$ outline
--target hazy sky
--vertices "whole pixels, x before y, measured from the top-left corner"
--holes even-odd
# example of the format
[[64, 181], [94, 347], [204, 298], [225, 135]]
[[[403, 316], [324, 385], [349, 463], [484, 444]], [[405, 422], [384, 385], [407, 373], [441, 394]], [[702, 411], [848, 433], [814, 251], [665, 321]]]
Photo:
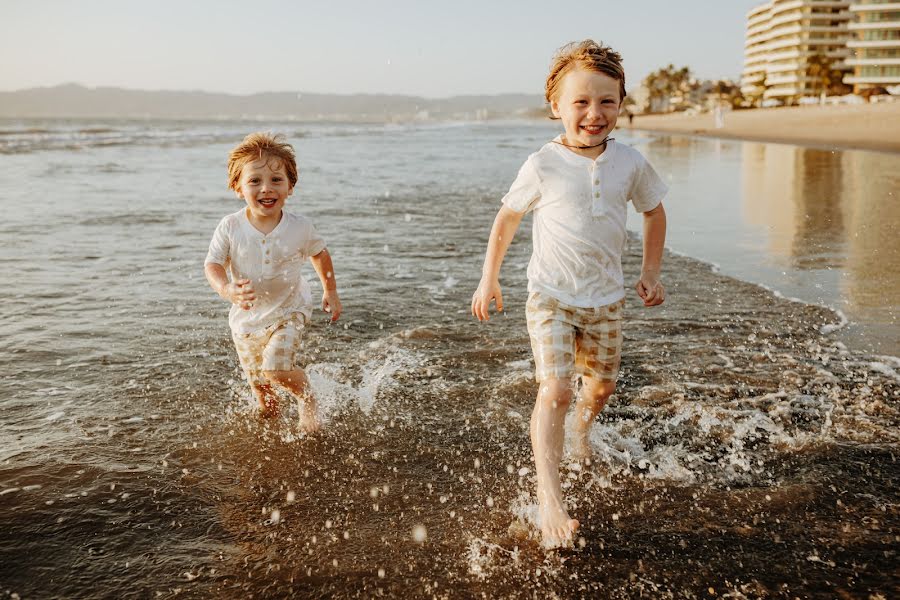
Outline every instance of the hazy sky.
[[462, 94], [541, 93], [552, 51], [566, 42], [589, 37], [605, 42], [623, 54], [629, 90], [649, 72], [668, 63], [689, 66], [699, 78], [739, 77], [742, 63], [746, 12], [762, 0], [581, 0], [577, 2], [514, 0], [349, 0], [276, 2], [271, 0], [0, 0], [0, 91], [66, 83], [146, 89], [201, 90], [242, 94], [266, 91], [300, 91], [330, 93], [396, 93], [436, 97]]

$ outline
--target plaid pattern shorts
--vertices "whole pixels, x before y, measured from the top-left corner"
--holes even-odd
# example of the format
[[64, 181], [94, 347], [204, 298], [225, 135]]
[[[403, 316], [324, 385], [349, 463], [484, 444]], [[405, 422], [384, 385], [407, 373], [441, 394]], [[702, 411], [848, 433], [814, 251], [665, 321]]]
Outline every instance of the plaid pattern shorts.
[[305, 320], [303, 315], [295, 314], [286, 320], [280, 321], [261, 331], [247, 334], [232, 333], [232, 337], [241, 365], [248, 380], [252, 384], [266, 383], [262, 373], [264, 371], [287, 371], [295, 369], [296, 356], [299, 350]]
[[586, 376], [605, 382], [615, 382], [621, 360], [623, 299], [613, 303], [593, 308], [572, 307], [546, 295], [532, 291], [526, 304], [527, 325], [535, 361], [535, 376], [538, 382], [551, 378], [568, 379], [575, 374]]

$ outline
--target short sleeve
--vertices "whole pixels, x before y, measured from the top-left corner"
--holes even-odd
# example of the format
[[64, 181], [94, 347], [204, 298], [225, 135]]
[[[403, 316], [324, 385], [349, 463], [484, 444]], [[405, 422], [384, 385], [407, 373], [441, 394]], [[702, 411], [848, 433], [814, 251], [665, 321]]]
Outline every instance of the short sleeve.
[[520, 169], [518, 174], [509, 191], [502, 199], [502, 203], [510, 209], [520, 213], [526, 213], [533, 209], [535, 203], [540, 197], [540, 179], [534, 162], [534, 158], [532, 155], [523, 165]]
[[641, 154], [637, 154], [638, 163], [633, 180], [629, 199], [630, 199], [637, 212], [647, 212], [659, 205], [668, 191], [668, 187], [662, 180], [650, 163]]
[[209, 246], [208, 253], [205, 260], [205, 264], [214, 263], [212, 264], [226, 265], [230, 254], [231, 244], [231, 238], [228, 225], [228, 217], [221, 220], [216, 228]]
[[308, 258], [316, 255], [323, 251], [326, 247], [326, 244], [324, 240], [314, 227], [311, 222], [308, 222], [307, 244], [306, 243], [303, 251]]

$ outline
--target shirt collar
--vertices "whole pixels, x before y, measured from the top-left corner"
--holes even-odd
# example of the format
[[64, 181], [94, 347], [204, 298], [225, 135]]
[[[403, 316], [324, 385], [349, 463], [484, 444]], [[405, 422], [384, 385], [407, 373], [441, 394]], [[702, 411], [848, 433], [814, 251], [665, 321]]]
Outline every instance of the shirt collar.
[[267, 234], [263, 233], [251, 224], [247, 215], [247, 208], [245, 205], [239, 212], [241, 221], [246, 230], [250, 232], [257, 237], [264, 238], [269, 238], [279, 232], [287, 217], [286, 211], [282, 210], [282, 218], [272, 231]]
[[552, 149], [570, 163], [576, 165], [582, 165], [592, 163], [600, 164], [609, 161], [616, 150], [616, 142], [613, 140], [609, 141], [605, 150], [597, 159], [591, 159], [581, 155], [562, 145], [562, 133], [549, 143]]

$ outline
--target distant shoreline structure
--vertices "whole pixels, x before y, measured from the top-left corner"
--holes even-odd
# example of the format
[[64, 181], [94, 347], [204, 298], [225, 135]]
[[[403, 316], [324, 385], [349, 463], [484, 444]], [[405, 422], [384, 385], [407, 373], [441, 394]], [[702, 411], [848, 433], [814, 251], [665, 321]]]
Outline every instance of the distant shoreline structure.
[[221, 119], [368, 122], [396, 122], [446, 120], [487, 120], [507, 118], [539, 118], [547, 114], [542, 95], [533, 94], [465, 95], [434, 99], [415, 96], [384, 94], [362, 94], [346, 95], [297, 92], [271, 92], [243, 95], [194, 91], [152, 91], [105, 87], [91, 88], [76, 84], [0, 92], [0, 118], [85, 118], [213, 120]]

